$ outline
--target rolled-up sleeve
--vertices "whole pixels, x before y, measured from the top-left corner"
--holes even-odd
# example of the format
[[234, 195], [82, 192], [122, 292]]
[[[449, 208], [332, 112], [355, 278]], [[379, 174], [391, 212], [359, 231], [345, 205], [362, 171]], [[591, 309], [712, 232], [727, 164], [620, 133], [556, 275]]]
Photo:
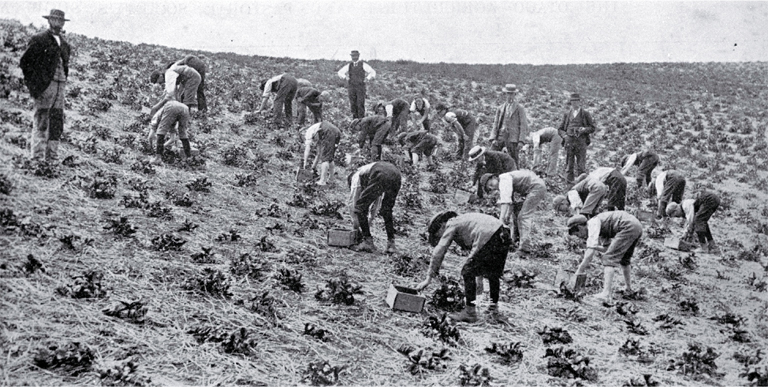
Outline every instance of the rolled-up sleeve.
[[497, 204], [511, 204], [513, 201], [514, 187], [513, 182], [513, 178], [508, 174], [500, 174], [499, 177], [499, 192], [500, 196]]
[[434, 276], [438, 275], [446, 252], [448, 248], [453, 241], [454, 236], [457, 231], [457, 227], [449, 222], [437, 246], [433, 249], [432, 258], [430, 264], [430, 273]]
[[599, 218], [595, 217], [587, 221], [588, 235], [586, 246], [588, 248], [597, 249], [601, 248], [600, 242], [600, 238], [601, 222]]

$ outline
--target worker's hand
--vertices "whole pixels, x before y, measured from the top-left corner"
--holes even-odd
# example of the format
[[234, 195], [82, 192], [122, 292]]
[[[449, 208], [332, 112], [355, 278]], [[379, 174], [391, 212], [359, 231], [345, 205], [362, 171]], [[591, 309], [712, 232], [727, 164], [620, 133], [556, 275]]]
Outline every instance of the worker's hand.
[[429, 285], [431, 281], [431, 277], [428, 277], [427, 279], [417, 285], [416, 284], [415, 290], [420, 291], [424, 289]]
[[527, 143], [523, 145], [521, 149], [524, 153], [525, 152], [529, 149], [529, 145]]
[[492, 140], [491, 143], [493, 148], [497, 148], [498, 146], [498, 141], [496, 140]]
[[155, 141], [156, 143], [157, 138], [156, 131], [154, 130], [150, 130], [147, 140], [149, 142], [150, 146], [156, 146]]

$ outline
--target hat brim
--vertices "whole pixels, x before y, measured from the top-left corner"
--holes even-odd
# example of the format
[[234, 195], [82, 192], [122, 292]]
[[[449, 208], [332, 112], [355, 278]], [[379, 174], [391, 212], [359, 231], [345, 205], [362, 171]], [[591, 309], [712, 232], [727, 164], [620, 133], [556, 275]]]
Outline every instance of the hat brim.
[[70, 19], [63, 18], [55, 16], [48, 15], [44, 15], [43, 18], [47, 19], [51, 19], [51, 18], [55, 19], [59, 19], [65, 21], [70, 21]]
[[518, 90], [512, 90], [504, 88], [502, 88], [502, 92], [507, 94], [518, 93]]
[[479, 154], [474, 157], [468, 157], [468, 161], [471, 162], [476, 160], [485, 154], [488, 148], [482, 147], [480, 152], [479, 153]]

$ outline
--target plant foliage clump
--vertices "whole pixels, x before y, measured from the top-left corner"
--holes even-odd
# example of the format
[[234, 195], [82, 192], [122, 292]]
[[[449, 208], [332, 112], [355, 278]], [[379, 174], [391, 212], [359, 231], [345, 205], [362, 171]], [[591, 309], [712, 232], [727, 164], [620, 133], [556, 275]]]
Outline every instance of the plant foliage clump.
[[73, 277], [73, 283], [56, 289], [57, 293], [63, 296], [75, 298], [105, 298], [107, 293], [102, 287], [102, 281], [103, 275], [101, 272], [93, 271], [87, 271], [79, 276]]

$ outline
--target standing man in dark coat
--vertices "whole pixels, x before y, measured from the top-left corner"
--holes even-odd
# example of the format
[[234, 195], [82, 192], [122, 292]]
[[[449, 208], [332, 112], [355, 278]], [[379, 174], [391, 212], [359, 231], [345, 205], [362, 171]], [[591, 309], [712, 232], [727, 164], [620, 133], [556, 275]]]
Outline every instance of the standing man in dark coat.
[[570, 98], [571, 108], [569, 112], [564, 114], [563, 120], [558, 129], [560, 137], [564, 139], [566, 154], [566, 165], [567, 173], [566, 180], [568, 184], [574, 184], [574, 167], [576, 171], [576, 177], [586, 172], [586, 159], [587, 147], [591, 141], [589, 135], [595, 131], [595, 127], [591, 115], [581, 107], [581, 99], [579, 94], [573, 93]]
[[31, 139], [31, 159], [57, 160], [58, 156], [58, 146], [63, 132], [65, 87], [68, 75], [68, 68], [71, 48], [64, 38], [62, 29], [66, 21], [64, 11], [53, 9], [48, 16], [42, 16], [49, 21], [49, 29], [33, 36], [27, 49], [21, 59], [20, 64], [24, 77], [25, 82], [34, 101], [34, 124]]
[[516, 164], [520, 166], [520, 161], [518, 155], [518, 144], [527, 142], [530, 135], [530, 131], [525, 109], [516, 100], [518, 90], [515, 84], [508, 84], [501, 90], [506, 96], [506, 102], [497, 108], [494, 122], [491, 133], [492, 150], [498, 151], [506, 148], [511, 157], [515, 160]]
[[365, 117], [365, 108], [366, 86], [365, 81], [373, 80], [376, 76], [375, 70], [365, 62], [359, 60], [360, 54], [356, 49], [351, 52], [352, 62], [342, 67], [337, 73], [340, 78], [348, 81], [348, 92], [353, 119], [360, 119]]

